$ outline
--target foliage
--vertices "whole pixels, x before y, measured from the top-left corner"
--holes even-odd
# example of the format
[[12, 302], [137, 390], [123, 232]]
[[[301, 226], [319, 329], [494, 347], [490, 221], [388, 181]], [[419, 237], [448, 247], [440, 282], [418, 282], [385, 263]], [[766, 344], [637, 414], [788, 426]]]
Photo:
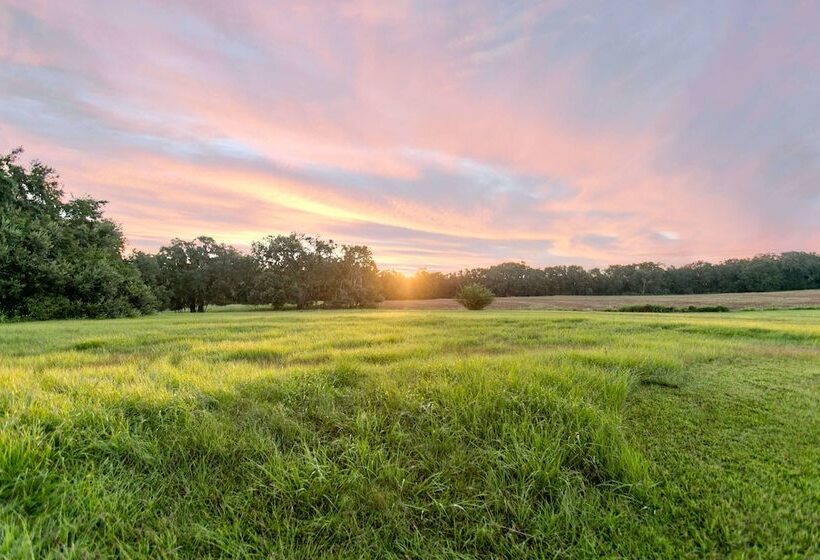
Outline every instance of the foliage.
[[139, 268], [145, 281], [151, 286], [163, 309], [181, 310], [186, 309], [192, 312], [202, 312], [210, 304], [247, 303], [250, 297], [251, 285], [255, 272], [251, 259], [229, 246], [217, 243], [213, 238], [201, 236], [191, 241], [173, 239], [170, 245], [162, 247], [155, 256], [135, 251], [130, 260]]
[[381, 298], [378, 289], [378, 272], [370, 249], [364, 246], [337, 245], [334, 241], [293, 233], [289, 235], [269, 236], [260, 242], [254, 242], [252, 246], [252, 257], [261, 273], [256, 277], [253, 300], [258, 303], [269, 303], [276, 307], [293, 304], [300, 310], [320, 304], [326, 307], [337, 307], [350, 308], [371, 306]]
[[379, 300], [378, 272], [369, 247], [354, 245], [338, 245], [334, 242], [294, 233], [287, 236], [269, 236], [262, 241], [253, 243], [251, 254], [246, 255], [229, 246], [217, 243], [210, 237], [199, 237], [192, 241], [176, 239], [168, 246], [162, 247], [155, 256], [136, 251], [131, 258], [153, 290], [164, 309], [202, 311], [210, 304], [222, 305], [240, 303], [268, 304], [280, 309], [288, 305], [303, 309], [319, 305], [330, 308], [353, 308], [370, 306]]
[[336, 264], [335, 284], [333, 296], [328, 302], [330, 306], [338, 308], [350, 308], [371, 306], [382, 299], [379, 289], [378, 280], [378, 270], [371, 251], [368, 247], [359, 245], [353, 246], [343, 245], [341, 255]]
[[160, 314], [132, 320], [2, 325], [0, 341], [0, 556], [11, 558], [741, 558], [815, 558], [820, 556], [816, 498], [820, 493], [820, 430], [819, 379], [820, 311], [753, 312], [707, 315], [628, 316], [619, 314], [499, 312], [493, 313], [332, 311], [325, 313], [215, 313], [206, 321], [184, 314]]
[[697, 306], [691, 305], [684, 307], [678, 307], [653, 304], [642, 304], [625, 306], [617, 308], [617, 312], [645, 312], [658, 313], [681, 312], [730, 312], [729, 308], [723, 305], [707, 306]]
[[75, 198], [67, 202], [62, 201], [64, 194], [52, 169], [36, 161], [27, 168], [17, 163], [21, 150], [0, 157], [0, 316], [11, 318], [46, 319], [76, 317], [112, 317], [150, 312], [155, 304], [154, 297], [142, 281], [136, 269], [121, 258], [124, 240], [118, 225], [103, 217], [104, 201], [87, 198]]
[[460, 279], [451, 274], [446, 274], [439, 272], [430, 272], [422, 268], [412, 276], [408, 277], [398, 272], [388, 270], [379, 272], [379, 280], [381, 292], [386, 299], [400, 300], [405, 299], [421, 299], [450, 298], [454, 296], [459, 287]]
[[731, 259], [719, 264], [698, 262], [680, 267], [667, 267], [651, 262], [623, 265], [613, 265], [603, 269], [594, 268], [588, 271], [579, 266], [553, 266], [542, 269], [533, 268], [521, 262], [508, 262], [486, 268], [469, 269], [449, 274], [421, 272], [408, 278], [391, 271], [382, 271], [380, 275], [382, 290], [387, 300], [453, 298], [462, 285], [474, 283], [482, 284], [499, 297], [517, 296], [574, 295], [646, 295], [719, 293], [815, 289], [820, 288], [820, 254], [804, 252], [789, 252], [778, 255], [760, 255], [750, 259]]
[[457, 301], [463, 306], [470, 310], [480, 310], [492, 303], [494, 296], [492, 292], [480, 284], [467, 284], [460, 289], [456, 296]]

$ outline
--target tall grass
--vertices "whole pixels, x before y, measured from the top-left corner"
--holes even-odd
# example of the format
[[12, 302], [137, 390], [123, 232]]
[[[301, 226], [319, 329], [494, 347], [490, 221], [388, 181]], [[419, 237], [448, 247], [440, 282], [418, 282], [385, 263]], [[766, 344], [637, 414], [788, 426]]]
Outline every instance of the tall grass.
[[[672, 510], [670, 500], [697, 500], [665, 475], [651, 431], [661, 417], [679, 418], [674, 403], [653, 408], [651, 396], [719, 388], [723, 368], [742, 373], [751, 354], [758, 369], [778, 364], [781, 377], [761, 376], [766, 383], [806, 384], [806, 372], [817, 372], [820, 331], [817, 312], [767, 313], [717, 317], [648, 317], [574, 313], [433, 313], [372, 311], [305, 313], [166, 314], [142, 319], [7, 325], [0, 328], [0, 553], [10, 557], [403, 557], [677, 556], [694, 550], [719, 555], [767, 535], [743, 535], [731, 542], [719, 530], [672, 523], [669, 519], [711, 514], [692, 505]], [[803, 469], [790, 484], [771, 483], [787, 506], [811, 520], [810, 504], [801, 505], [799, 490], [817, 493], [817, 470], [809, 444], [817, 439], [817, 407], [810, 392], [789, 397], [810, 412], [802, 424], [784, 428]], [[780, 542], [762, 542], [763, 552], [811, 552], [814, 528]], [[685, 432], [661, 436], [692, 446]], [[786, 404], [765, 400], [759, 406], [776, 407]]]

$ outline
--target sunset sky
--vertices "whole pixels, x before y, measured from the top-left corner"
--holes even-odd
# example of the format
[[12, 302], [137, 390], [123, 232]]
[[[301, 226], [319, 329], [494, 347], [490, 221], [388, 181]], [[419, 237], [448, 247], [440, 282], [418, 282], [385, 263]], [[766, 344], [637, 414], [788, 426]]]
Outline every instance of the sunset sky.
[[672, 264], [792, 250], [820, 250], [820, 1], [475, 2], [362, 1], [358, 2], [0, 0], [0, 152], [23, 146], [25, 160], [37, 158], [58, 169], [67, 192], [110, 200], [107, 214], [121, 224], [132, 248], [154, 249], [174, 238], [206, 234], [243, 248], [263, 235], [298, 231], [371, 247], [381, 268], [451, 270], [519, 259], [538, 266], [575, 263], [590, 266], [651, 260]]

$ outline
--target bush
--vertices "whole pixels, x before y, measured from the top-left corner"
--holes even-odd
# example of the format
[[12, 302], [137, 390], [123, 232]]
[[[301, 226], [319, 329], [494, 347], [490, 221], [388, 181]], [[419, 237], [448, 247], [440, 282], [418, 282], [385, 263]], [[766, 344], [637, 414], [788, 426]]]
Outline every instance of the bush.
[[639, 305], [622, 306], [616, 310], [622, 312], [654, 313], [667, 313], [676, 311], [675, 307], [652, 304], [643, 304]]
[[637, 305], [625, 306], [615, 309], [619, 312], [642, 312], [649, 313], [700, 312], [730, 312], [729, 308], [721, 305], [715, 306], [702, 306], [698, 307], [691, 305], [687, 307], [676, 307], [651, 304], [645, 304], [641, 305]]
[[463, 286], [456, 295], [456, 300], [467, 309], [472, 310], [481, 310], [491, 303], [494, 299], [494, 294], [487, 288], [480, 284], [475, 283]]
[[715, 306], [699, 306], [701, 307], [689, 306], [687, 309], [688, 312], [728, 312], [731, 310], [727, 307], [722, 305]]

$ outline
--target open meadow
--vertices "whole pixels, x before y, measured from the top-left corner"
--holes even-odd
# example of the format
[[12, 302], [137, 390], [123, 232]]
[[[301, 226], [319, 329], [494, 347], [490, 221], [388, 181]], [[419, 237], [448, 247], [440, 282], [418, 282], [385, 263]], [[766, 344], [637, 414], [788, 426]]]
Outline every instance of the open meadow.
[[162, 557], [387, 558], [664, 557], [810, 558], [820, 553], [820, 310], [758, 311], [711, 314], [658, 314], [533, 311], [372, 311], [167, 313], [136, 319], [0, 324], [0, 556], [16, 558]]

